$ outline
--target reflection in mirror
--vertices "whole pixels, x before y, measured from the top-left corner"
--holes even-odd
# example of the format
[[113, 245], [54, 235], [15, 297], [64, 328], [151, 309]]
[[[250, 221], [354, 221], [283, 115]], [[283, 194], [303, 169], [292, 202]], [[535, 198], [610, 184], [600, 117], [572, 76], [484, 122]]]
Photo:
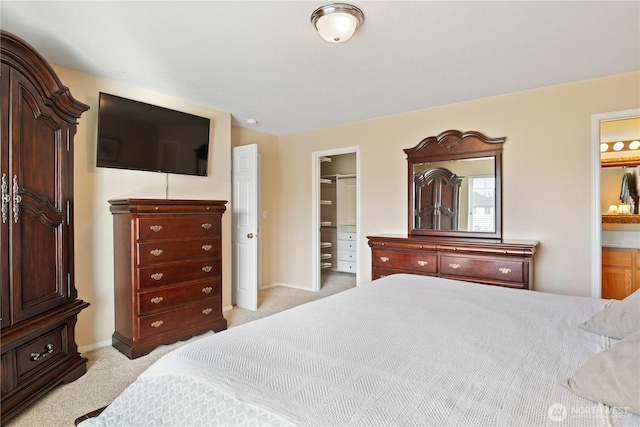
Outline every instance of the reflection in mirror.
[[413, 165], [413, 179], [415, 200], [413, 224], [413, 229], [424, 230], [486, 232], [496, 232], [496, 197], [495, 156], [446, 161], [418, 163]]

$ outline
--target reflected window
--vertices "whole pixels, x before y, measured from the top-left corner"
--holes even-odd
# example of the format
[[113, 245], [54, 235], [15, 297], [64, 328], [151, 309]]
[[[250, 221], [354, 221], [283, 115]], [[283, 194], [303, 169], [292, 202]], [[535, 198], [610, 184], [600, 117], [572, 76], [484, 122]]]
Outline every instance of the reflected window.
[[469, 183], [471, 190], [469, 193], [470, 197], [469, 203], [470, 209], [470, 231], [494, 231], [495, 217], [495, 177], [491, 176], [476, 176], [474, 177], [469, 177]]

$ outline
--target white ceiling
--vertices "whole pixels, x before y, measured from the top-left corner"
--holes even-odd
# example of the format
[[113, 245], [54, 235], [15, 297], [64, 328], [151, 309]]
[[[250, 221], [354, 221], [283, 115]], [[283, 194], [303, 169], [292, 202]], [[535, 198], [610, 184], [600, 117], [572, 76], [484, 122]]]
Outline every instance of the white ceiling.
[[183, 99], [232, 113], [234, 124], [246, 127], [249, 117], [260, 122], [251, 128], [278, 136], [464, 101], [632, 71], [640, 69], [640, 2], [583, 1], [498, 1], [353, 1], [364, 12], [365, 21], [350, 41], [333, 45], [321, 39], [310, 22], [310, 14], [318, 7], [331, 1], [242, 1], [172, 2], [144, 1], [69, 2], [65, 1], [23, 2], [0, 1], [0, 27], [23, 38], [52, 63]]

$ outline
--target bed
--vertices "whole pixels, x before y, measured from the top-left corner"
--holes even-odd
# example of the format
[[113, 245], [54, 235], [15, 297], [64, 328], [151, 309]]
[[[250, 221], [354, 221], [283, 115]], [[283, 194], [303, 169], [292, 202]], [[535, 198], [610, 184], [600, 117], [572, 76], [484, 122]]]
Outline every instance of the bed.
[[156, 362], [97, 417], [82, 422], [80, 426], [161, 425], [377, 426], [408, 425], [510, 426], [515, 425], [640, 426], [640, 415], [585, 399], [560, 384], [596, 355], [607, 351], [622, 341], [584, 330], [577, 326], [611, 305], [611, 301], [494, 287], [432, 277], [395, 274], [301, 306], [206, 337], [176, 349]]

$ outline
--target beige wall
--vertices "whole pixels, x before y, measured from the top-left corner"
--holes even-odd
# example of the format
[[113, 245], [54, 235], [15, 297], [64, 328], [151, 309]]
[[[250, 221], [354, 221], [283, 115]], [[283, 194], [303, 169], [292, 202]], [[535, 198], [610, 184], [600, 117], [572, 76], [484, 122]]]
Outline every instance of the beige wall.
[[[172, 174], [168, 175], [168, 197], [179, 199], [205, 199], [230, 200], [230, 143], [231, 135], [230, 114], [177, 99], [72, 70], [53, 66], [61, 81], [68, 87], [75, 98], [91, 107], [80, 119], [74, 145], [74, 167], [75, 267], [76, 285], [80, 298], [91, 303], [90, 307], [80, 313], [76, 329], [77, 342], [80, 347], [109, 342], [114, 331], [113, 255], [112, 220], [107, 201], [111, 199], [136, 197], [141, 198], [165, 198], [167, 174], [95, 167], [98, 109], [98, 95], [100, 91], [210, 118], [211, 122], [211, 147], [209, 155], [209, 177], [195, 177]], [[223, 306], [231, 305], [230, 207], [227, 203], [227, 212], [223, 217]]]
[[[450, 129], [477, 130], [491, 137], [507, 136], [504, 148], [503, 235], [510, 239], [536, 239], [542, 241], [536, 258], [535, 285], [536, 290], [577, 295], [590, 295], [590, 238], [593, 226], [589, 213], [591, 204], [590, 173], [590, 126], [591, 114], [640, 107], [640, 73], [636, 72], [424, 110], [309, 132], [279, 137], [232, 126], [230, 114], [159, 94], [60, 67], [53, 67], [77, 99], [92, 107], [81, 118], [75, 141], [75, 247], [76, 284], [81, 298], [92, 304], [80, 314], [77, 329], [77, 344], [85, 347], [109, 341], [113, 330], [113, 241], [108, 199], [134, 197], [165, 198], [165, 174], [95, 168], [95, 144], [97, 129], [97, 93], [101, 91], [212, 118], [210, 174], [207, 178], [169, 175], [169, 198], [219, 199], [231, 200], [231, 147], [255, 142], [261, 155], [262, 210], [268, 214], [261, 224], [261, 285], [280, 283], [311, 288], [311, 206], [312, 152], [360, 145], [361, 221], [359, 225], [361, 258], [358, 272], [360, 283], [370, 279], [370, 251], [365, 237], [372, 234], [406, 232], [406, 160], [402, 149], [414, 146], [423, 138]], [[230, 203], [223, 221], [223, 306], [229, 306], [231, 301]]]
[[[277, 218], [270, 217], [270, 227], [277, 231], [262, 240], [263, 253], [278, 254], [269, 258], [271, 276], [268, 281], [311, 288], [312, 229], [311, 164], [313, 152], [349, 146], [360, 146], [361, 168], [359, 179], [361, 185], [360, 260], [358, 275], [360, 282], [370, 280], [370, 253], [365, 236], [382, 233], [406, 233], [406, 159], [402, 149], [414, 146], [423, 138], [450, 129], [479, 131], [491, 137], [506, 137], [503, 160], [503, 236], [509, 239], [535, 239], [541, 242], [536, 258], [534, 286], [535, 290], [574, 295], [590, 295], [591, 234], [595, 225], [590, 217], [591, 197], [591, 114], [640, 107], [640, 73], [634, 72], [597, 79], [511, 94], [360, 122], [326, 129], [279, 137], [277, 150], [269, 144], [269, 155], [263, 155], [263, 169], [279, 170], [278, 189], [263, 192], [263, 197], [275, 198], [279, 213]], [[243, 137], [234, 142], [241, 145]]]

